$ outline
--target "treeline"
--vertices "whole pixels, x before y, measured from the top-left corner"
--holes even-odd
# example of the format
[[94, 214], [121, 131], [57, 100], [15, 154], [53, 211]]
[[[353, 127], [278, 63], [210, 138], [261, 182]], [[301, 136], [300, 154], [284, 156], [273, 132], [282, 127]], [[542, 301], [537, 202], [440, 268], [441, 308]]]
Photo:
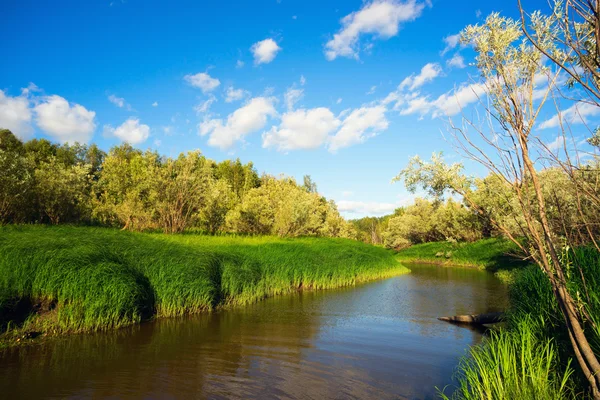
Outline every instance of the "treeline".
[[354, 237], [354, 229], [340, 215], [334, 203], [319, 195], [310, 177], [306, 176], [302, 185], [287, 177], [259, 176], [252, 163], [242, 164], [240, 160], [216, 162], [205, 157], [198, 151], [181, 154], [176, 158], [163, 157], [153, 150], [142, 151], [125, 144], [113, 147], [107, 154], [95, 145], [58, 145], [43, 139], [34, 139], [23, 143], [8, 130], [0, 130], [0, 223], [28, 223], [101, 225], [139, 231], [159, 229], [168, 233], [176, 233], [192, 228], [213, 234], [223, 232], [228, 233], [303, 236]]
[[[435, 193], [431, 193], [431, 199], [416, 198], [414, 204], [396, 209], [393, 214], [382, 217], [368, 217], [351, 221], [360, 240], [373, 244], [384, 245], [389, 248], [400, 249], [416, 244], [440, 241], [463, 241], [472, 242], [483, 238], [512, 236], [517, 237], [526, 237], [528, 227], [521, 208], [521, 202], [527, 200], [526, 207], [534, 212], [539, 208], [531, 179], [521, 183], [523, 198], [516, 196], [512, 185], [499, 175], [491, 174], [485, 178], [474, 180], [471, 184], [469, 202], [465, 200], [459, 201], [452, 198], [443, 199]], [[588, 163], [573, 171], [567, 171], [558, 167], [541, 170], [538, 176], [546, 206], [546, 213], [551, 231], [558, 238], [575, 245], [585, 245], [590, 243], [590, 237], [600, 237], [600, 214], [597, 206], [600, 190], [600, 160], [592, 158]], [[441, 159], [436, 154], [433, 163], [441, 163]], [[500, 231], [497, 226], [504, 227]]]

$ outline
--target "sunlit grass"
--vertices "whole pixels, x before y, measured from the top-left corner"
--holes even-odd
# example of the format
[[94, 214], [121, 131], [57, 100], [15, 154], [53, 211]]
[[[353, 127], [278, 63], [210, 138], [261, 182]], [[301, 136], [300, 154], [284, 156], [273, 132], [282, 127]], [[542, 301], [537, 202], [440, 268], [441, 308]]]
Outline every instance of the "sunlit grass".
[[[530, 400], [546, 399], [553, 400], [575, 398], [574, 389], [570, 380], [573, 370], [568, 362], [564, 369], [559, 364], [559, 353], [553, 340], [539, 336], [540, 329], [539, 324], [544, 324], [542, 319], [534, 319], [529, 316], [524, 316], [518, 320], [514, 321], [511, 329], [492, 332], [490, 337], [480, 345], [474, 346], [470, 349], [468, 357], [463, 358], [458, 369], [459, 388], [452, 394], [452, 399], [478, 399], [511, 400], [515, 399]], [[448, 395], [442, 394], [441, 398], [448, 399]]]
[[518, 247], [513, 243], [508, 240], [500, 238], [491, 238], [489, 239], [484, 239], [474, 242], [433, 242], [414, 245], [398, 252], [397, 257], [400, 261], [425, 262], [429, 262], [461, 266], [474, 267], [491, 270], [505, 269], [516, 266], [522, 266], [527, 263], [521, 261]]
[[324, 289], [345, 286], [408, 272], [389, 251], [352, 240], [317, 238], [284, 239], [272, 237], [250, 237], [146, 234], [126, 232], [103, 228], [19, 226], [0, 228], [0, 327], [5, 326], [15, 313], [14, 306], [20, 299], [27, 299], [40, 310], [31, 314], [24, 325], [43, 332], [90, 331], [126, 326], [156, 316], [172, 316], [212, 310], [223, 306], [247, 304], [266, 297], [301, 289]]

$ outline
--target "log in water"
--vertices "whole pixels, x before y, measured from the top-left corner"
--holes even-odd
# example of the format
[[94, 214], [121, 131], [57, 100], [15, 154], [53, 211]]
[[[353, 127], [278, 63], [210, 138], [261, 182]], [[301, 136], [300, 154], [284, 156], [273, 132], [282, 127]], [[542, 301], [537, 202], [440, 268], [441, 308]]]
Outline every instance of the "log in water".
[[464, 315], [459, 315], [448, 317], [439, 317], [438, 319], [442, 321], [467, 324], [476, 324], [480, 325], [485, 324], [491, 324], [501, 322], [504, 320], [505, 314], [502, 312], [493, 312], [491, 313], [476, 314]]

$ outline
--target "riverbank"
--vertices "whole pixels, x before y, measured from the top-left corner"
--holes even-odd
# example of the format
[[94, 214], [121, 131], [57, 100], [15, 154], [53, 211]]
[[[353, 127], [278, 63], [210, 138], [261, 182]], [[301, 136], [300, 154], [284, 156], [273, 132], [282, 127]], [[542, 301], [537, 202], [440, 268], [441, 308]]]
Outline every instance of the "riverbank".
[[530, 264], [523, 259], [517, 246], [510, 241], [500, 238], [490, 238], [472, 242], [463, 242], [455, 243], [446, 241], [442, 242], [434, 242], [418, 244], [402, 250], [396, 254], [396, 258], [401, 262], [432, 263], [431, 264], [483, 269], [494, 272], [496, 276], [506, 283], [514, 281], [515, 276], [514, 271], [525, 267]]
[[[482, 398], [509, 399], [515, 398], [530, 399], [546, 398], [551, 399], [591, 398], [587, 381], [579, 368], [565, 325], [563, 316], [553, 295], [549, 280], [538, 267], [533, 265], [515, 271], [509, 290], [510, 307], [507, 311], [508, 318], [506, 327], [491, 332], [490, 338], [480, 345], [472, 347], [457, 369], [458, 388], [452, 399], [478, 399]], [[600, 255], [595, 248], [566, 249], [561, 256], [569, 259], [570, 272], [567, 287], [577, 302], [577, 307], [585, 313], [584, 328], [588, 339], [595, 352], [600, 346], [600, 332], [597, 327], [600, 316]]]
[[3, 346], [13, 345], [37, 336], [54, 335], [69, 332], [87, 332], [123, 327], [157, 317], [168, 317], [213, 310], [218, 308], [251, 303], [267, 297], [298, 290], [335, 288], [409, 272], [387, 250], [345, 239], [313, 238], [286, 239], [271, 237], [250, 237], [146, 234], [121, 231], [106, 228], [27, 226], [9, 226], [0, 228], [0, 327], [4, 333], [0, 341]]

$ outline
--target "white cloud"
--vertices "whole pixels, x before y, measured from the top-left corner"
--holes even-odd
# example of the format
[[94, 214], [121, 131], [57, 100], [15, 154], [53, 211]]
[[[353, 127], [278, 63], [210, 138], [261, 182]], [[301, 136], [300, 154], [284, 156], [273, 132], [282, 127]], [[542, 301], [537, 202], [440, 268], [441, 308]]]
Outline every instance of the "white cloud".
[[342, 98], [338, 98], [336, 101], [336, 104], [340, 104], [342, 102]]
[[424, 115], [431, 111], [435, 107], [433, 103], [432, 103], [425, 97], [418, 96], [414, 98], [406, 99], [404, 107], [400, 111], [400, 115], [408, 115], [415, 114]]
[[399, 111], [401, 115], [405, 115], [418, 114], [422, 116], [431, 113], [433, 118], [444, 116], [452, 116], [457, 114], [463, 109], [471, 104], [476, 102], [486, 95], [486, 85], [479, 83], [474, 83], [468, 85], [464, 84], [440, 96], [434, 100], [430, 100], [429, 96], [423, 96], [416, 92], [407, 94], [402, 92], [400, 86], [396, 91], [392, 92], [381, 102], [383, 105], [394, 104], [393, 109]]
[[580, 104], [575, 104], [563, 111], [544, 121], [539, 125], [539, 129], [554, 128], [560, 126], [561, 123], [574, 124], [580, 124], [587, 123], [588, 117], [595, 116], [600, 114], [600, 108], [594, 105], [587, 103], [578, 103]]
[[245, 105], [230, 114], [225, 122], [221, 119], [207, 119], [198, 125], [198, 133], [202, 136], [209, 135], [208, 143], [210, 146], [217, 147], [223, 150], [230, 149], [238, 141], [243, 141], [245, 136], [264, 127], [268, 117], [272, 117], [277, 114], [273, 104], [274, 99], [263, 97], [257, 97], [252, 99]]
[[345, 200], [340, 201], [336, 202], [338, 209], [341, 213], [353, 214], [368, 215], [380, 215], [391, 214], [395, 209], [399, 207], [399, 204], [393, 203], [372, 202], [368, 202]]
[[386, 108], [382, 105], [370, 107], [362, 107], [351, 112], [344, 119], [340, 128], [335, 135], [331, 137], [328, 145], [329, 151], [334, 152], [341, 148], [347, 147], [354, 144], [359, 143], [374, 135], [378, 132], [387, 129], [389, 124], [385, 116]]
[[281, 124], [277, 127], [273, 127], [262, 135], [264, 148], [275, 147], [280, 151], [285, 151], [301, 149], [312, 149], [320, 147], [327, 139], [328, 135], [340, 126], [340, 122], [329, 109], [322, 107], [307, 110], [301, 109], [285, 113], [282, 117]]
[[227, 89], [226, 93], [226, 97], [225, 102], [230, 103], [236, 101], [238, 101], [245, 97], [249, 95], [249, 92], [242, 89], [235, 89], [231, 86]]
[[560, 135], [556, 137], [554, 141], [547, 143], [546, 146], [551, 152], [555, 152], [565, 147], [566, 139], [564, 135]]
[[274, 59], [281, 48], [273, 39], [269, 38], [258, 42], [252, 45], [250, 49], [254, 57], [254, 61], [255, 65], [266, 63], [270, 63]]
[[0, 89], [0, 128], [10, 129], [19, 139], [26, 140], [32, 136], [33, 130], [31, 124], [32, 114], [29, 105], [29, 101], [26, 95], [29, 91], [26, 88], [21, 96], [14, 97], [6, 96], [4, 92]]
[[236, 64], [236, 68], [243, 68], [245, 64], [243, 61], [239, 60], [237, 60]]
[[414, 90], [438, 77], [442, 73], [442, 69], [440, 65], [436, 63], [427, 63], [421, 70], [418, 75], [412, 75], [404, 79], [401, 83], [399, 87], [401, 89], [407, 88], [410, 90]]
[[374, 0], [365, 4], [361, 9], [346, 16], [341, 20], [342, 28], [325, 45], [325, 55], [327, 59], [331, 61], [338, 57], [345, 57], [358, 59], [360, 49], [359, 42], [360, 36], [366, 34], [370, 34], [378, 38], [387, 39], [397, 35], [400, 23], [413, 20], [420, 16], [420, 15], [426, 4], [416, 2], [416, 0], [410, 0], [403, 2], [396, 0]]
[[294, 107], [297, 102], [301, 100], [304, 94], [304, 90], [302, 89], [289, 88], [285, 93], [284, 96], [284, 101], [289, 112], [290, 111], [294, 108]]
[[466, 86], [462, 86], [451, 92], [441, 95], [435, 100], [434, 105], [437, 110], [433, 115], [434, 117], [441, 116], [452, 116], [457, 114], [465, 107], [480, 100], [486, 93], [486, 85], [479, 83], [475, 83]]
[[109, 125], [104, 125], [104, 136], [115, 136], [123, 141], [135, 145], [144, 142], [149, 137], [150, 129], [148, 125], [140, 124], [139, 119], [130, 116], [123, 124], [116, 128], [116, 129]]
[[304, 75], [301, 75], [300, 80], [300, 85], [304, 86], [306, 82], [306, 77], [305, 79]]
[[455, 53], [451, 59], [447, 60], [447, 64], [448, 66], [461, 69], [466, 67], [466, 65], [464, 62], [464, 58], [460, 55], [461, 54]]
[[115, 105], [120, 108], [126, 108], [127, 110], [131, 110], [131, 106], [127, 103], [126, 102], [124, 98], [117, 97], [116, 95], [112, 94], [108, 96], [108, 100]]
[[220, 84], [219, 79], [213, 78], [207, 73], [202, 72], [193, 75], [189, 74], [184, 77], [184, 80], [194, 87], [201, 89], [203, 93], [207, 93], [212, 91], [217, 88]]
[[377, 88], [377, 87], [375, 84], [374, 86], [371, 86], [370, 90], [365, 94], [369, 95], [374, 94]]
[[34, 107], [37, 125], [43, 130], [58, 141], [71, 143], [76, 142], [86, 143], [90, 140], [96, 127], [95, 121], [95, 113], [78, 104], [70, 105], [68, 101], [59, 95], [45, 96], [41, 102]]
[[206, 100], [195, 106], [194, 107], [194, 111], [198, 114], [203, 114], [209, 111], [210, 108], [213, 103], [217, 101], [217, 98], [213, 95], [211, 94], [209, 98]]
[[156, 101], [153, 103], [152, 104], [153, 107], [157, 107], [158, 106], [158, 102]]
[[457, 34], [451, 35], [450, 35], [444, 38], [443, 41], [445, 43], [445, 47], [442, 51], [441, 54], [442, 56], [446, 54], [449, 51], [455, 48], [459, 45], [460, 41], [460, 33]]

